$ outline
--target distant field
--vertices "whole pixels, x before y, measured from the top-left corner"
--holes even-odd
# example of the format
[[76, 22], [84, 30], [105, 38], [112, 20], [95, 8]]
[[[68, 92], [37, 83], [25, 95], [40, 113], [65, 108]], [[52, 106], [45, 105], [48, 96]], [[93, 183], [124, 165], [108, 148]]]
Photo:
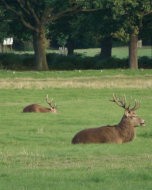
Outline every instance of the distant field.
[[[114, 56], [118, 58], [124, 58], [128, 57], [128, 47], [114, 47], [112, 50], [112, 56]], [[92, 57], [99, 54], [100, 52], [100, 48], [90, 48], [86, 49], [77, 49], [73, 52], [81, 54], [85, 56], [90, 56]], [[152, 58], [152, 47], [148, 46], [143, 46], [142, 48], [138, 48], [138, 55], [139, 57], [144, 56], [148, 56], [146, 57]], [[59, 53], [59, 51], [57, 50], [47, 50], [48, 53]], [[22, 53], [34, 53], [33, 52], [28, 52], [30, 51], [26, 52], [19, 52]]]
[[[101, 70], [101, 71], [37, 72], [26, 72], [0, 71], [0, 169], [0, 190], [72, 190], [86, 190], [90, 189], [99, 190], [134, 190], [132, 189], [146, 190], [151, 189], [152, 185], [152, 122], [152, 70], [141, 70], [137, 71], [123, 70]], [[107, 124], [114, 124], [119, 122], [123, 114], [123, 110], [110, 101], [113, 93], [120, 95], [126, 94], [127, 99], [131, 101], [131, 97], [141, 101], [141, 106], [137, 113], [140, 116], [145, 119], [146, 127], [138, 127], [136, 137], [132, 142], [120, 145], [112, 144], [71, 145], [71, 140], [75, 133], [84, 128], [95, 127]], [[45, 97], [47, 93], [57, 104], [58, 114], [22, 113], [23, 107], [31, 103], [37, 103], [46, 106]]]
[[[114, 56], [118, 58], [127, 58], [128, 56], [128, 47], [114, 47], [112, 50], [112, 56]], [[95, 55], [98, 55], [100, 53], [100, 49], [98, 48], [93, 48], [91, 49], [87, 49], [75, 50], [76, 53], [79, 53], [87, 56], [91, 56], [91, 57]], [[143, 48], [138, 48], [138, 55], [139, 57], [144, 56], [151, 57], [152, 59], [152, 47], [141, 47]]]

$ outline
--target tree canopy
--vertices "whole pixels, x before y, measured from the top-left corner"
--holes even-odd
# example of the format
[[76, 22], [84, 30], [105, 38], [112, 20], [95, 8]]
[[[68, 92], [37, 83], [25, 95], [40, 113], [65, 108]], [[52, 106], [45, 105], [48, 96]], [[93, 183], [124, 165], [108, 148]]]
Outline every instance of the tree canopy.
[[[117, 0], [44, 0], [40, 1], [34, 0], [1, 0], [0, 5], [0, 20], [1, 24], [0, 35], [1, 40], [9, 30], [8, 29], [11, 25], [3, 21], [4, 20], [11, 19], [18, 23], [18, 28], [13, 28], [16, 33], [19, 27], [23, 31], [28, 31], [22, 33], [32, 35], [33, 41], [33, 46], [35, 54], [35, 67], [39, 70], [48, 70], [48, 66], [46, 58], [46, 34], [49, 34], [50, 37], [60, 35], [67, 37], [66, 39], [69, 50], [74, 48], [74, 42], [82, 38], [83, 40], [91, 37], [100, 40], [101, 46], [101, 55], [104, 57], [111, 56], [112, 38], [118, 38], [122, 40], [126, 40], [129, 39], [130, 43], [129, 47], [130, 67], [133, 68], [138, 68], [137, 55], [136, 55], [138, 35], [142, 28], [142, 35], [146, 35], [146, 31], [143, 28], [143, 24], [150, 23], [149, 18], [151, 18], [152, 12], [152, 5], [151, 0], [127, 0], [123, 1]], [[150, 30], [149, 25], [146, 30]], [[55, 34], [50, 33], [55, 32]]]

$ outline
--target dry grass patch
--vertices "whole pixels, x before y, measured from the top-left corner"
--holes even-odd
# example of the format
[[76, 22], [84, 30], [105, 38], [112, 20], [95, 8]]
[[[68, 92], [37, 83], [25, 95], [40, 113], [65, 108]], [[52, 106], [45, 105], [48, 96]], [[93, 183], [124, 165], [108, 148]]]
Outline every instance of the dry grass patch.
[[52, 88], [50, 87], [57, 88], [91, 88], [95, 89], [106, 88], [136, 88], [141, 89], [152, 88], [152, 77], [148, 77], [142, 78], [138, 77], [134, 78], [134, 77], [111, 76], [111, 77], [84, 77], [80, 77], [64, 78], [52, 78], [40, 79], [24, 78], [4, 79], [0, 79], [0, 88], [3, 89], [29, 89], [33, 88], [37, 89]]

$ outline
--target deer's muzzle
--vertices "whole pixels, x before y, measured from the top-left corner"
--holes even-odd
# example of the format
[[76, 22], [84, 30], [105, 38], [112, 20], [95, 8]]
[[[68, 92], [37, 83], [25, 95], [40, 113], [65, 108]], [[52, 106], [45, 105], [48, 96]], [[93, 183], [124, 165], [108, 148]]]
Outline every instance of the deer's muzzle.
[[141, 119], [140, 126], [145, 126], [145, 122], [146, 121], [142, 120]]

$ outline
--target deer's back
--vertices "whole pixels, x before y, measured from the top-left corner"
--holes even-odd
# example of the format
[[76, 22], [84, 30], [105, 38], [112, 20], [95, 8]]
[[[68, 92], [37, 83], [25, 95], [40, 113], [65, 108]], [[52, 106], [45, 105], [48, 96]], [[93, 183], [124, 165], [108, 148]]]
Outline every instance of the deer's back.
[[97, 128], [92, 128], [83, 130], [77, 133], [72, 140], [73, 145], [74, 144], [81, 143], [122, 143], [122, 140], [120, 136], [119, 135], [119, 131], [117, 129], [116, 125], [112, 126], [105, 126]]
[[23, 110], [23, 112], [50, 112], [49, 108], [46, 108], [41, 106], [37, 104], [33, 104], [26, 106]]

